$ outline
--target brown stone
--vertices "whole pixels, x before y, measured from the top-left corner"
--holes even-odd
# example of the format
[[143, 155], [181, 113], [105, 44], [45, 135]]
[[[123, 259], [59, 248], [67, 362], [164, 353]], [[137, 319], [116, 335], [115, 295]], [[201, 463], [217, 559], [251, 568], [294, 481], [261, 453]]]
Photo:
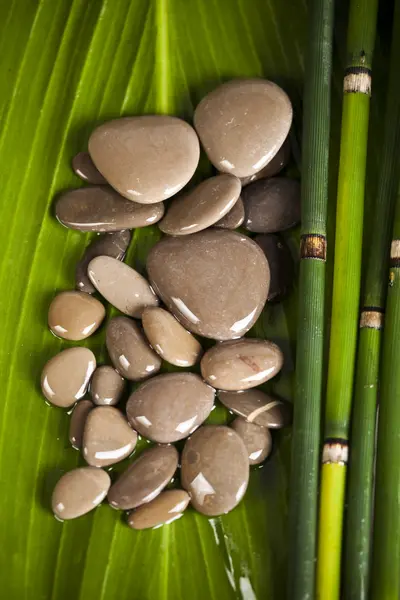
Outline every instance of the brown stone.
[[85, 423], [87, 417], [89, 413], [94, 407], [93, 403], [89, 400], [80, 400], [75, 406], [71, 415], [70, 421], [69, 434], [69, 439], [71, 444], [75, 449], [80, 450], [82, 446], [82, 442]]
[[106, 184], [107, 182], [95, 166], [88, 152], [80, 152], [73, 158], [72, 163], [72, 167], [75, 173], [83, 180], [88, 183], [97, 185]]
[[99, 327], [104, 319], [106, 312], [102, 303], [94, 297], [79, 291], [66, 291], [58, 294], [52, 301], [49, 308], [48, 317], [48, 324], [51, 331], [57, 336], [64, 339], [77, 341], [85, 339], [94, 333]]
[[233, 230], [236, 229], [242, 225], [245, 216], [244, 211], [244, 207], [242, 199], [239, 196], [239, 198], [230, 211], [221, 219], [214, 225], [217, 227]]
[[168, 524], [176, 520], [182, 516], [189, 503], [190, 499], [189, 495], [184, 490], [176, 489], [172, 489], [163, 492], [152, 501], [141, 506], [130, 513], [128, 517], [128, 525], [134, 529], [139, 530], [157, 527], [164, 524]]
[[90, 393], [94, 403], [99, 406], [110, 406], [118, 404], [125, 388], [125, 381], [117, 371], [112, 366], [103, 365], [96, 369], [92, 377], [90, 385]]
[[253, 239], [260, 247], [263, 251], [268, 261], [270, 272], [270, 284], [268, 297], [268, 301], [278, 301], [282, 299], [293, 284], [294, 276], [294, 265], [291, 253], [284, 239], [277, 234], [260, 234]]
[[84, 467], [75, 469], [64, 474], [57, 483], [53, 492], [52, 499], [52, 509], [55, 516], [61, 520], [70, 520], [81, 516], [89, 512], [99, 505], [106, 496], [111, 482], [109, 475], [104, 471], [100, 469], [92, 467]]
[[270, 454], [272, 446], [272, 439], [269, 429], [249, 422], [245, 419], [241, 417], [237, 417], [230, 425], [242, 439], [248, 452], [249, 462], [250, 465], [256, 465], [262, 463]]
[[258, 389], [252, 389], [238, 393], [224, 392], [222, 391], [218, 392], [218, 398], [227, 408], [236, 414], [243, 417], [248, 421], [257, 425], [274, 429], [281, 428], [290, 425], [292, 414], [292, 409], [290, 404], [267, 394]]
[[257, 181], [245, 187], [242, 192], [242, 197], [245, 210], [245, 214], [244, 227], [250, 231], [260, 233], [271, 233], [283, 231], [295, 226], [300, 222], [301, 211], [300, 198], [300, 186], [298, 181], [292, 179], [275, 177], [270, 179]]
[[241, 178], [242, 187], [243, 187], [257, 180], [272, 177], [278, 174], [282, 170], [286, 167], [290, 159], [291, 150], [289, 137], [287, 137], [285, 141], [277, 153], [267, 165], [262, 169], [253, 175], [249, 177]]

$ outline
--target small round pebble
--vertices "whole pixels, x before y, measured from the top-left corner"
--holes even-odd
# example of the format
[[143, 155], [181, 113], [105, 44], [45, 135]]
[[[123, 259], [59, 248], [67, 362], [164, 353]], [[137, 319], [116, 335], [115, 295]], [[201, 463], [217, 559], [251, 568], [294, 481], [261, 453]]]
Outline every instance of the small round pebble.
[[94, 286], [104, 298], [123, 313], [136, 318], [140, 318], [145, 307], [148, 306], [157, 306], [159, 302], [157, 297], [144, 277], [128, 265], [118, 260], [108, 256], [98, 256], [91, 261], [88, 266], [88, 275], [91, 282]]
[[290, 425], [292, 416], [292, 409], [291, 404], [273, 397], [265, 393], [258, 389], [254, 389], [236, 393], [219, 391], [218, 396], [219, 400], [230, 410], [236, 414], [243, 417], [248, 421], [257, 425], [273, 429], [278, 429]]
[[244, 227], [250, 231], [260, 233], [271, 233], [283, 231], [293, 227], [299, 223], [301, 214], [300, 197], [300, 186], [298, 181], [292, 179], [275, 177], [270, 179], [257, 181], [245, 187], [242, 192], [242, 196], [245, 212]]
[[198, 138], [193, 128], [186, 122], [176, 117], [160, 115], [145, 115], [147, 116], [127, 117], [108, 121], [94, 130], [89, 140], [89, 152], [95, 165], [111, 185], [121, 194], [130, 200], [143, 204], [150, 204], [164, 200], [174, 195], [187, 184], [193, 175], [199, 162], [200, 150]]
[[93, 409], [89, 414], [86, 420], [82, 446], [82, 452], [85, 459], [89, 465], [97, 467], [103, 467], [114, 464], [121, 461], [132, 453], [137, 443], [137, 433], [129, 425], [125, 417], [117, 408], [110, 406], [101, 406]]
[[201, 361], [201, 372], [205, 381], [217, 389], [228, 390], [243, 390], [254, 387], [269, 380], [279, 372], [283, 364], [283, 354], [277, 345], [272, 342], [259, 339], [245, 338], [238, 340], [224, 342], [214, 346], [205, 353]]
[[159, 228], [165, 233], [171, 235], [186, 235], [195, 233], [211, 226], [224, 216], [232, 209], [240, 195], [241, 187], [240, 181], [237, 177], [227, 174], [221, 174], [205, 180], [193, 189], [172, 201], [165, 216], [159, 223]]
[[75, 469], [64, 474], [57, 483], [53, 492], [52, 499], [52, 509], [55, 516], [61, 520], [70, 520], [81, 516], [89, 512], [99, 505], [105, 498], [110, 487], [111, 481], [109, 475], [104, 471], [100, 469], [92, 467], [83, 467]]
[[112, 366], [103, 365], [96, 369], [92, 377], [90, 384], [90, 394], [95, 405], [102, 406], [112, 406], [118, 404], [125, 389], [125, 381], [117, 371]]
[[83, 257], [77, 264], [75, 274], [75, 284], [77, 289], [89, 294], [92, 294], [97, 290], [90, 281], [87, 272], [88, 266], [92, 259], [98, 256], [110, 256], [118, 260], [123, 260], [131, 239], [131, 232], [127, 230], [113, 233], [100, 234], [96, 236], [85, 250]]
[[183, 487], [188, 491], [193, 507], [198, 511], [208, 516], [216, 516], [227, 513], [237, 506], [243, 497], [247, 488], [249, 477], [249, 467], [248, 454], [245, 446], [239, 435], [229, 427], [221, 426], [203, 426], [194, 433], [185, 444], [181, 461], [181, 479]]
[[73, 158], [72, 163], [72, 167], [74, 172], [83, 180], [88, 183], [97, 185], [106, 184], [107, 182], [95, 166], [88, 152], [80, 152]]
[[278, 174], [282, 170], [286, 167], [290, 159], [291, 150], [289, 136], [283, 144], [277, 153], [267, 165], [262, 169], [253, 175], [249, 177], [241, 178], [242, 187], [243, 187], [257, 180], [272, 177]]
[[154, 500], [171, 480], [178, 466], [178, 452], [174, 446], [155, 446], [142, 452], [120, 476], [111, 487], [108, 496], [109, 504], [114, 508], [124, 510], [131, 509]]
[[152, 347], [163, 359], [171, 364], [182, 367], [187, 367], [192, 366], [198, 362], [202, 353], [202, 347], [195, 337], [189, 332], [167, 311], [159, 307], [148, 307], [144, 309], [142, 316], [142, 323], [144, 331]]
[[52, 404], [61, 407], [69, 407], [73, 405], [85, 395], [90, 379], [96, 367], [96, 360], [92, 351], [83, 347], [73, 347], [62, 351], [49, 360], [46, 364], [42, 372], [41, 379], [41, 385], [42, 391], [47, 400]]
[[253, 239], [260, 247], [263, 251], [268, 261], [271, 277], [268, 297], [268, 301], [278, 301], [283, 298], [293, 283], [294, 277], [294, 263], [289, 249], [284, 239], [279, 234], [260, 234]]
[[89, 400], [80, 400], [75, 406], [71, 415], [70, 421], [69, 434], [69, 439], [71, 444], [73, 448], [80, 450], [82, 446], [83, 435], [86, 419], [89, 413], [94, 407], [93, 403]]
[[272, 446], [272, 438], [270, 432], [267, 428], [249, 422], [245, 419], [241, 417], [237, 417], [230, 425], [238, 434], [242, 439], [247, 449], [250, 465], [257, 465], [263, 462], [270, 454]]
[[94, 297], [79, 291], [66, 291], [58, 294], [52, 301], [49, 308], [48, 317], [48, 324], [51, 331], [57, 336], [64, 339], [77, 341], [85, 339], [94, 333], [99, 327], [104, 319], [106, 312], [102, 303]]
[[164, 203], [158, 203], [148, 206], [127, 200], [108, 186], [89, 186], [62, 193], [55, 204], [55, 213], [58, 220], [64, 227], [82, 231], [103, 232], [113, 232], [147, 226], [155, 223], [161, 219], [164, 213]]
[[233, 230], [239, 227], [243, 224], [245, 216], [243, 202], [240, 196], [237, 201], [229, 212], [221, 219], [215, 223], [216, 227]]
[[168, 524], [180, 518], [190, 502], [190, 497], [184, 490], [176, 489], [172, 489], [163, 492], [152, 501], [141, 506], [129, 514], [127, 522], [130, 527], [134, 529], [139, 530], [157, 527], [164, 524]]
[[239, 177], [248, 177], [258, 172], [269, 163], [279, 150], [287, 136], [292, 122], [292, 106], [287, 94], [273, 82], [261, 79], [236, 79], [220, 85], [201, 100], [194, 113], [194, 124], [203, 146], [210, 160], [218, 171], [230, 173]]
[[185, 237], [165, 237], [151, 249], [147, 261], [147, 269], [152, 287], [174, 315], [189, 331], [212, 339], [225, 340], [240, 337], [252, 327], [263, 309], [268, 295], [269, 283], [269, 267], [264, 255], [260, 248], [249, 238], [236, 232], [219, 229], [210, 229]]
[[203, 382], [200, 376], [196, 374], [187, 372], [183, 373], [170, 373], [159, 375], [145, 382], [131, 394], [126, 407], [128, 419], [132, 426], [142, 435], [148, 439], [161, 443], [171, 443], [186, 437], [202, 424], [209, 415], [214, 405], [215, 390]]
[[160, 370], [162, 361], [158, 354], [150, 347], [136, 323], [129, 318], [120, 316], [110, 320], [106, 329], [106, 345], [112, 363], [118, 372], [125, 378], [132, 381], [139, 381], [154, 375]]

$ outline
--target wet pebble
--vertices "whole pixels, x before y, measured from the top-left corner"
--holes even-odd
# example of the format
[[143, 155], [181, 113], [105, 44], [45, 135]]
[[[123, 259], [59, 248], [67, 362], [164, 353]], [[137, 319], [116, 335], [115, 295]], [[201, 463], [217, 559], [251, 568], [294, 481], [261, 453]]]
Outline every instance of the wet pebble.
[[291, 422], [292, 414], [292, 409], [291, 404], [273, 397], [257, 389], [236, 393], [224, 392], [222, 391], [218, 392], [218, 398], [227, 408], [236, 414], [243, 417], [248, 421], [257, 425], [274, 429], [277, 429], [288, 426]]
[[249, 464], [252, 465], [256, 465], [262, 463], [270, 454], [272, 446], [272, 440], [270, 432], [267, 428], [249, 422], [245, 419], [241, 417], [237, 417], [230, 425], [242, 439], [248, 452]]
[[181, 462], [181, 479], [183, 487], [188, 491], [192, 504], [196, 510], [208, 516], [217, 516], [231, 511], [241, 500], [245, 493], [249, 478], [249, 467], [248, 454], [245, 446], [239, 435], [229, 427], [221, 426], [203, 426], [192, 435], [186, 443], [183, 452]]
[[189, 503], [190, 499], [189, 495], [184, 490], [176, 489], [172, 489], [163, 492], [152, 501], [141, 506], [129, 514], [127, 522], [130, 527], [137, 530], [152, 528], [159, 526], [163, 524], [168, 524], [176, 520], [182, 516]]
[[104, 319], [106, 312], [102, 303], [94, 297], [79, 291], [66, 291], [58, 294], [51, 302], [48, 313], [48, 324], [51, 331], [57, 336], [64, 339], [77, 341], [85, 339], [94, 333], [99, 327]]
[[113, 232], [147, 226], [155, 223], [161, 219], [164, 213], [164, 204], [158, 203], [148, 206], [127, 200], [120, 195], [114, 190], [108, 186], [90, 186], [68, 191], [60, 195], [55, 206], [55, 214], [60, 223], [69, 228], [83, 231], [102, 232]]
[[122, 261], [131, 239], [131, 232], [127, 230], [113, 233], [97, 235], [86, 249], [82, 258], [77, 264], [75, 274], [75, 284], [77, 289], [86, 293], [91, 294], [97, 290], [90, 281], [87, 272], [88, 266], [91, 260], [98, 256], [109, 256]]
[[41, 381], [41, 386], [43, 394], [51, 404], [61, 407], [69, 407], [82, 398], [85, 394], [91, 377], [96, 367], [96, 360], [92, 351], [83, 347], [73, 347], [62, 351], [50, 359], [46, 364], [42, 372]]
[[290, 145], [289, 136], [283, 144], [277, 153], [267, 165], [262, 169], [253, 175], [249, 177], [241, 178], [242, 187], [243, 187], [257, 180], [275, 176], [282, 170], [286, 167], [290, 159], [291, 150]]
[[123, 472], [111, 487], [108, 496], [109, 504], [114, 508], [124, 510], [131, 509], [154, 500], [171, 480], [178, 466], [178, 452], [174, 446], [155, 446], [142, 452], [138, 458]]
[[109, 475], [104, 471], [100, 469], [92, 467], [84, 467], [75, 469], [64, 474], [57, 483], [53, 492], [52, 499], [52, 509], [54, 514], [58, 519], [65, 520], [73, 519], [81, 516], [89, 512], [99, 505], [105, 498], [109, 489], [111, 481]]
[[105, 123], [94, 130], [89, 140], [89, 152], [93, 161], [98, 169], [112, 186], [121, 194], [129, 199], [142, 204], [150, 204], [164, 200], [172, 196], [185, 186], [193, 175], [198, 164], [200, 151], [198, 138], [193, 128], [184, 121], [176, 117], [159, 115], [148, 115], [144, 116], [119, 118]]
[[151, 284], [170, 310], [187, 329], [202, 336], [219, 340], [225, 340], [239, 337], [249, 330], [256, 321], [262, 310], [267, 299], [269, 286], [269, 267], [264, 255], [258, 246], [246, 236], [228, 230], [211, 229], [183, 238], [166, 237], [153, 247], [148, 256], [147, 269]]
[[194, 115], [194, 124], [203, 146], [210, 160], [219, 171], [233, 174], [239, 177], [250, 177], [267, 165], [279, 150], [287, 136], [292, 122], [292, 106], [287, 94], [278, 86], [270, 81], [259, 79], [237, 79], [221, 85], [204, 97], [196, 108]]
[[126, 407], [128, 419], [132, 426], [142, 435], [148, 439], [161, 443], [171, 443], [186, 437], [201, 425], [210, 413], [214, 405], [215, 390], [203, 382], [199, 375], [187, 372], [185, 373], [171, 373], [159, 375], [144, 383], [131, 394]]
[[294, 275], [294, 266], [292, 257], [289, 249], [284, 239], [280, 236], [276, 234], [260, 234], [253, 239], [260, 247], [263, 251], [268, 261], [270, 272], [270, 284], [268, 298], [269, 301], [278, 301], [285, 295], [293, 283]]
[[137, 325], [130, 319], [122, 316], [111, 319], [107, 326], [106, 333], [106, 344], [109, 355], [112, 362], [117, 371], [125, 378], [132, 381], [139, 381], [157, 373], [160, 369], [161, 365], [161, 358], [150, 347]]
[[244, 213], [244, 207], [242, 199], [239, 197], [237, 201], [229, 212], [221, 219], [214, 225], [221, 228], [234, 230], [241, 226], [244, 221], [245, 214]]
[[90, 384], [90, 393], [94, 403], [99, 406], [110, 406], [118, 404], [119, 401], [125, 389], [125, 381], [117, 371], [112, 366], [103, 365], [96, 369], [92, 377]]
[[72, 163], [72, 167], [74, 172], [83, 180], [88, 183], [97, 185], [106, 184], [107, 182], [95, 166], [88, 152], [81, 152], [74, 156]]
[[69, 434], [69, 439], [71, 444], [74, 449], [80, 450], [82, 446], [83, 435], [86, 419], [89, 413], [94, 407], [93, 403], [89, 400], [80, 400], [75, 406], [71, 415], [70, 421]]
[[123, 313], [136, 318], [140, 318], [145, 307], [148, 306], [157, 306], [159, 302], [157, 297], [154, 293], [146, 279], [131, 267], [126, 264], [108, 256], [98, 256], [91, 261], [88, 266], [88, 275], [91, 282], [101, 295], [109, 302]]
[[153, 349], [166, 361], [177, 366], [184, 367], [192, 366], [198, 362], [202, 353], [202, 347], [195, 337], [189, 332], [167, 311], [159, 307], [148, 307], [143, 310], [142, 319], [143, 329]]
[[244, 227], [250, 231], [260, 233], [271, 233], [283, 231], [295, 226], [300, 222], [300, 186], [298, 181], [292, 179], [275, 177], [270, 179], [257, 181], [245, 187], [242, 192], [242, 196], [245, 212]]
[[243, 338], [239, 340], [229, 341], [215, 345], [205, 353], [201, 361], [201, 373], [206, 382], [218, 389], [227, 390], [243, 390], [254, 387], [269, 380], [279, 372], [283, 364], [283, 354], [277, 345], [269, 341], [258, 339]]
[[241, 187], [240, 180], [236, 177], [225, 173], [205, 180], [193, 189], [172, 201], [165, 216], [159, 223], [159, 228], [165, 233], [171, 235], [186, 235], [195, 233], [211, 226], [232, 209], [240, 195]]
[[110, 406], [101, 406], [93, 409], [89, 414], [86, 420], [82, 446], [82, 453], [87, 463], [92, 466], [99, 467], [104, 467], [119, 462], [131, 454], [136, 445], [137, 439], [137, 433], [129, 425], [125, 417], [117, 408]]

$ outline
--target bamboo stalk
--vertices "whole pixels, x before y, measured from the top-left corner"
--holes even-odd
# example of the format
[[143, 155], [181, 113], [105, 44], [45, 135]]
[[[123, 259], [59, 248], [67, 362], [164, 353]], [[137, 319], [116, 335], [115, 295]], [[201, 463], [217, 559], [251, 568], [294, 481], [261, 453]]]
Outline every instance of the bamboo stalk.
[[372, 591], [371, 600], [397, 600], [400, 596], [400, 435], [400, 379], [399, 375], [400, 355], [400, 191], [397, 199], [390, 258], [389, 284], [387, 297], [385, 330], [383, 338], [383, 347], [377, 453], [375, 515], [371, 587]]
[[374, 218], [373, 239], [367, 247], [366, 281], [360, 318], [360, 327], [353, 415], [349, 472], [348, 507], [346, 526], [347, 535], [345, 553], [344, 597], [348, 600], [366, 600], [369, 590], [373, 492], [373, 472], [375, 448], [376, 409], [377, 403], [380, 353], [387, 285], [387, 273], [381, 266], [387, 264], [399, 169], [400, 127], [400, 79], [399, 75], [400, 55], [400, 0], [397, 0], [394, 17], [390, 70], [385, 117], [384, 144], [378, 189], [373, 211]]
[[371, 67], [375, 36], [377, 13], [377, 0], [351, 0], [347, 43], [348, 65], [345, 73], [337, 205], [332, 311], [326, 406], [325, 441], [322, 458], [321, 495], [319, 526], [317, 574], [317, 597], [321, 600], [338, 600], [340, 596], [342, 531], [344, 508], [344, 496], [348, 451], [348, 435], [352, 395], [357, 334], [357, 322], [360, 292], [363, 214], [369, 111], [371, 88]]
[[333, 16], [334, 0], [312, 0], [304, 101], [303, 125], [302, 214], [299, 290], [299, 323], [297, 339], [296, 390], [294, 413], [291, 491], [291, 518], [290, 545], [291, 549], [288, 597], [292, 600], [314, 597], [317, 529], [318, 488], [323, 354], [325, 276], [326, 262], [326, 229], [328, 194], [328, 165], [329, 157]]

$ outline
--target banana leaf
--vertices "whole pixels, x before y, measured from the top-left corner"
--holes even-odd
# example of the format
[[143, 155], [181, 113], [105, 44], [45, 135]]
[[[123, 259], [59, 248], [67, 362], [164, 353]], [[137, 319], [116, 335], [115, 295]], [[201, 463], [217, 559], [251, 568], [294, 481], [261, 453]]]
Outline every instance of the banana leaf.
[[[122, 516], [105, 505], [78, 520], [62, 524], [53, 519], [49, 497], [60, 474], [83, 462], [68, 443], [68, 413], [45, 404], [39, 388], [40, 373], [45, 361], [70, 343], [54, 338], [46, 327], [48, 303], [57, 291], [74, 287], [74, 268], [90, 236], [62, 228], [53, 217], [53, 198], [62, 190], [82, 185], [69, 168], [72, 156], [87, 147], [87, 138], [95, 125], [109, 118], [148, 113], [173, 113], [190, 120], [197, 102], [220, 82], [234, 77], [267, 77], [282, 85], [292, 98], [295, 114], [293, 133], [294, 160], [291, 167], [296, 176], [300, 167], [301, 104], [308, 22], [307, 0], [38, 0], [3, 0], [0, 4], [0, 222], [2, 246], [0, 270], [0, 450], [0, 565], [2, 593], [8, 600], [90, 599], [105, 600], [181, 600], [279, 599], [285, 596], [288, 546], [290, 542], [287, 525], [290, 446], [290, 431], [275, 434], [273, 454], [262, 468], [252, 470], [250, 486], [243, 503], [229, 515], [210, 520], [190, 510], [173, 524], [152, 531], [134, 532], [127, 527]], [[296, 326], [296, 285], [283, 304], [268, 306], [251, 334], [277, 341], [285, 351], [286, 363], [283, 371], [267, 388], [290, 401], [293, 394]], [[341, 85], [340, 53], [345, 31], [346, 3], [341, 3], [343, 14], [338, 23], [332, 152], [332, 216], [334, 212], [334, 181], [337, 167]], [[126, 261], [143, 271], [147, 252], [159, 237], [156, 227], [136, 230]], [[104, 328], [87, 342], [101, 362], [105, 360]], [[379, 97], [373, 108], [374, 132], [379, 139]], [[378, 153], [374, 142], [371, 163], [371, 196]], [[298, 236], [296, 231], [286, 236], [296, 256]], [[199, 177], [211, 172], [206, 160], [201, 161]], [[378, 78], [385, 82], [384, 51], [381, 47], [382, 69]], [[212, 418], [223, 422], [227, 415], [221, 410]]]

